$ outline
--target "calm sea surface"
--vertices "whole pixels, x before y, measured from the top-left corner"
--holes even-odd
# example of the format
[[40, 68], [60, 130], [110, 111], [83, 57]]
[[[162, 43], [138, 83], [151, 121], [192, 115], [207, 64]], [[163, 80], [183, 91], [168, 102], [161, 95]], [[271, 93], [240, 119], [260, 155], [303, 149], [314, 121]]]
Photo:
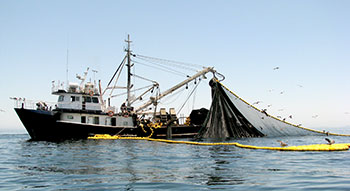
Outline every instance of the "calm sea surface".
[[[41, 142], [28, 141], [29, 136], [25, 134], [0, 134], [0, 190], [213, 190], [342, 190], [350, 190], [350, 151], [332, 152], [290, 152], [259, 150], [252, 150], [237, 148], [233, 146], [203, 146], [172, 144], [146, 141], [128, 140], [92, 140], [68, 141], [56, 143], [52, 142]], [[323, 136], [306, 137], [257, 138], [229, 140], [227, 141], [260, 146], [279, 146], [276, 140], [281, 139], [291, 145], [296, 145], [325, 143]], [[350, 137], [330, 137], [338, 143], [350, 143]]]

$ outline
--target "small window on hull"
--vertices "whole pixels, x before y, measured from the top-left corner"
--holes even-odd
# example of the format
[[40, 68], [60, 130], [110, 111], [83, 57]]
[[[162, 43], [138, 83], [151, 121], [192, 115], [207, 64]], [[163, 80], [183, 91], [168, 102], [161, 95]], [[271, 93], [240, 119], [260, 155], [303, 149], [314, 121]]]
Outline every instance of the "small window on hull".
[[83, 98], [83, 102], [90, 103], [91, 103], [91, 97], [85, 96]]
[[93, 120], [94, 124], [99, 124], [99, 117], [94, 117], [94, 122]]
[[92, 97], [92, 102], [95, 103], [99, 103], [98, 100], [98, 98], [96, 97]]
[[71, 115], [67, 115], [67, 119], [73, 119], [75, 118]]
[[82, 116], [81, 119], [81, 123], [86, 123], [86, 116]]
[[116, 118], [111, 118], [111, 126], [116, 126]]
[[58, 99], [58, 102], [63, 102], [64, 100], [64, 96], [62, 95], [60, 95]]
[[75, 96], [71, 96], [71, 102], [79, 102], [80, 98], [81, 97]]

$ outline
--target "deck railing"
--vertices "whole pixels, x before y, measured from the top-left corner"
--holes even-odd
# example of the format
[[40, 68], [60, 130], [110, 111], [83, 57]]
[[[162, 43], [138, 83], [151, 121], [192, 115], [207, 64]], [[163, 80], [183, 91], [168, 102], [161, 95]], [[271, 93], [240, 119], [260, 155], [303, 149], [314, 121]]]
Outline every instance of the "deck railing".
[[57, 107], [55, 102], [50, 102], [38, 100], [30, 100], [23, 98], [19, 98], [15, 97], [10, 99], [14, 100], [14, 107], [17, 108], [34, 109], [47, 110], [51, 110]]

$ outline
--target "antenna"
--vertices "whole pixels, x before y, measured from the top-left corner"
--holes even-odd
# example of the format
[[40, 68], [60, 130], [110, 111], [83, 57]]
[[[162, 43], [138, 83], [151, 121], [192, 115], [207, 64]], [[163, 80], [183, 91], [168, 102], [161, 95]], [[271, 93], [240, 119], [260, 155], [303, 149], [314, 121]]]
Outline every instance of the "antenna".
[[69, 35], [67, 35], [67, 45], [66, 60], [66, 79], [67, 89], [69, 85], [68, 77], [69, 71]]
[[94, 82], [95, 86], [96, 84], [95, 74], [99, 72], [96, 70], [94, 70], [92, 69], [93, 74], [94, 78]]
[[67, 47], [66, 63], [66, 77], [67, 87], [69, 82], [68, 81], [68, 76], [69, 72], [68, 67], [69, 69], [68, 65], [69, 67], [69, 51]]

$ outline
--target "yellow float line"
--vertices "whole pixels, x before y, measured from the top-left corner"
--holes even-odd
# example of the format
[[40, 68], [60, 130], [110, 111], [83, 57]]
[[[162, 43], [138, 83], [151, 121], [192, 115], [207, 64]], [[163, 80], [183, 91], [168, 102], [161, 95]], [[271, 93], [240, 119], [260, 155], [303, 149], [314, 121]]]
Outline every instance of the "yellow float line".
[[203, 146], [224, 145], [232, 145], [240, 148], [251, 149], [275, 150], [282, 151], [340, 151], [349, 150], [350, 143], [334, 144], [330, 145], [326, 144], [304, 145], [300, 146], [278, 147], [263, 147], [259, 146], [245, 145], [235, 142], [225, 143], [226, 142], [210, 143], [201, 142], [187, 141], [179, 141], [163, 139], [157, 139], [146, 137], [128, 137], [116, 136], [112, 136], [108, 134], [96, 134], [95, 136], [89, 137], [88, 138], [88, 139], [92, 139], [115, 140], [143, 140], [159, 142], [178, 144], [182, 144], [199, 145]]

